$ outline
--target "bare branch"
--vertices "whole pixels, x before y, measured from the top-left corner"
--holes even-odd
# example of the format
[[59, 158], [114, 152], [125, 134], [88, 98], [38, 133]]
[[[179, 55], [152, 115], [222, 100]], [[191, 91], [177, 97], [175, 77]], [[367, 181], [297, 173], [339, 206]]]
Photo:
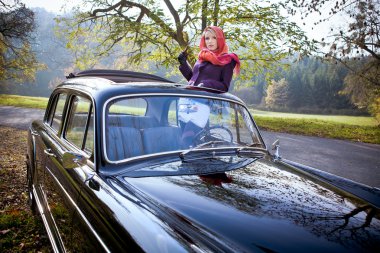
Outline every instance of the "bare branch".
[[127, 1], [123, 0], [107, 8], [101, 9], [97, 9], [93, 10], [91, 14], [92, 16], [96, 16], [98, 12], [99, 13], [104, 12], [109, 12], [109, 11], [118, 9], [117, 12], [121, 12], [120, 8], [124, 7], [128, 8], [132, 8], [134, 7], [140, 9], [140, 17], [142, 14], [141, 20], [144, 15], [145, 15], [155, 22], [158, 26], [160, 26], [162, 30], [168, 34], [170, 36], [174, 38], [176, 37], [176, 32], [171, 29], [169, 25], [168, 25], [161, 19], [149, 9], [145, 6], [141, 4], [136, 3], [129, 1]]
[[115, 4], [110, 6], [107, 8], [100, 9], [96, 9], [91, 12], [91, 16], [96, 16], [98, 12], [99, 13], [106, 13], [112, 10], [114, 10], [118, 8], [119, 7], [123, 7], [125, 0], [124, 2], [123, 0]]

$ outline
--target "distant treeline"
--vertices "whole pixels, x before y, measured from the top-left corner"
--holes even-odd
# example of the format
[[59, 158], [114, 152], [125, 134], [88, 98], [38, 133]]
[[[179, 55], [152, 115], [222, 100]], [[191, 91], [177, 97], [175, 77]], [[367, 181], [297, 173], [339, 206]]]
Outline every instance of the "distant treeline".
[[266, 110], [284, 111], [304, 113], [341, 114], [357, 115], [368, 114], [363, 110], [358, 110], [348, 99], [350, 98], [340, 93], [344, 86], [344, 79], [348, 73], [348, 69], [341, 64], [337, 63], [323, 62], [319, 59], [311, 57], [306, 57], [298, 61], [290, 62], [290, 67], [286, 70], [281, 70], [275, 79], [268, 86], [264, 79], [259, 76], [254, 78], [253, 81], [256, 85], [237, 89], [235, 88], [233, 92], [247, 103], [259, 109]]

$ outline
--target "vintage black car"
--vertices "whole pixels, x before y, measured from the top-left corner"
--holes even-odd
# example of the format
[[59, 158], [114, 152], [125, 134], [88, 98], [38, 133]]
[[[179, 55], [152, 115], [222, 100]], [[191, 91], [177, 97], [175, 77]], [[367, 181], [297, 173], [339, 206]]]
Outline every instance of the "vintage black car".
[[43, 120], [35, 120], [29, 128], [27, 158], [29, 197], [31, 208], [40, 213], [54, 252], [305, 252], [380, 252], [380, 190], [280, 158], [278, 150], [272, 154], [265, 145], [258, 129], [245, 104], [235, 96], [209, 89], [182, 85], [154, 75], [123, 71], [92, 70], [69, 75], [67, 80], [52, 92]]

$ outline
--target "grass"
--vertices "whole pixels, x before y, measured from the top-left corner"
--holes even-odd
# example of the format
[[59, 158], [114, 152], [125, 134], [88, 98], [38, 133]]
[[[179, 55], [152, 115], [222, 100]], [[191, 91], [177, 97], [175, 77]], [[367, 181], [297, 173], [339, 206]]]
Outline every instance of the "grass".
[[[380, 129], [379, 124], [373, 117], [357, 116], [327, 115], [295, 114], [297, 113], [284, 113], [261, 111], [252, 109], [251, 112], [255, 119], [260, 129], [264, 130], [297, 134], [349, 140], [369, 143], [380, 144]], [[35, 97], [29, 97], [13, 95], [0, 95], [0, 105], [8, 105], [34, 108], [45, 109], [49, 98]]]
[[35, 108], [42, 109], [46, 109], [47, 104], [48, 102], [48, 98], [44, 97], [31, 97], [27, 96], [11, 95], [0, 94], [0, 105], [13, 106], [20, 107]]
[[26, 174], [25, 154], [27, 147], [27, 131], [8, 127], [0, 126], [0, 135], [2, 139], [0, 143], [0, 252], [4, 253], [27, 252], [51, 252], [51, 247], [48, 238], [44, 229], [42, 220], [39, 215], [34, 215], [30, 209], [28, 203], [27, 183]]
[[0, 220], [0, 229], [3, 234], [1, 237], [0, 242], [1, 248], [4, 250], [1, 252], [50, 252], [49, 247], [50, 248], [48, 239], [45, 235], [44, 229], [42, 225], [42, 221], [37, 217], [24, 210], [12, 210], [6, 212], [1, 215]]
[[282, 132], [305, 135], [329, 138], [342, 139], [376, 144], [380, 144], [380, 128], [377, 126], [364, 126], [349, 124], [339, 123], [332, 121], [303, 118], [289, 118], [267, 117], [255, 116], [255, 120], [260, 129], [278, 132]]
[[323, 115], [309, 114], [287, 113], [275, 112], [255, 110], [253, 109], [249, 111], [254, 115], [254, 117], [258, 116], [261, 117], [272, 118], [295, 119], [315, 120], [320, 121], [332, 122], [351, 125], [364, 126], [378, 126], [379, 122], [376, 121], [374, 117], [366, 116], [356, 116], [334, 115]]

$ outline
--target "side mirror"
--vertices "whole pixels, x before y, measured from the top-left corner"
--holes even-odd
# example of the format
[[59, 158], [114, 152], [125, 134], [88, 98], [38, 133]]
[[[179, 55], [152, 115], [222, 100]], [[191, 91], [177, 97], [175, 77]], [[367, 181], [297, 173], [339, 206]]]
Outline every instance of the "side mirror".
[[68, 151], [64, 153], [62, 159], [63, 167], [67, 169], [72, 169], [83, 165], [87, 163], [87, 158], [86, 158], [82, 155], [78, 153]]
[[276, 160], [281, 159], [281, 158], [279, 154], [279, 150], [280, 144], [279, 146], [280, 141], [277, 139], [272, 145], [272, 150], [275, 150], [274, 159]]

